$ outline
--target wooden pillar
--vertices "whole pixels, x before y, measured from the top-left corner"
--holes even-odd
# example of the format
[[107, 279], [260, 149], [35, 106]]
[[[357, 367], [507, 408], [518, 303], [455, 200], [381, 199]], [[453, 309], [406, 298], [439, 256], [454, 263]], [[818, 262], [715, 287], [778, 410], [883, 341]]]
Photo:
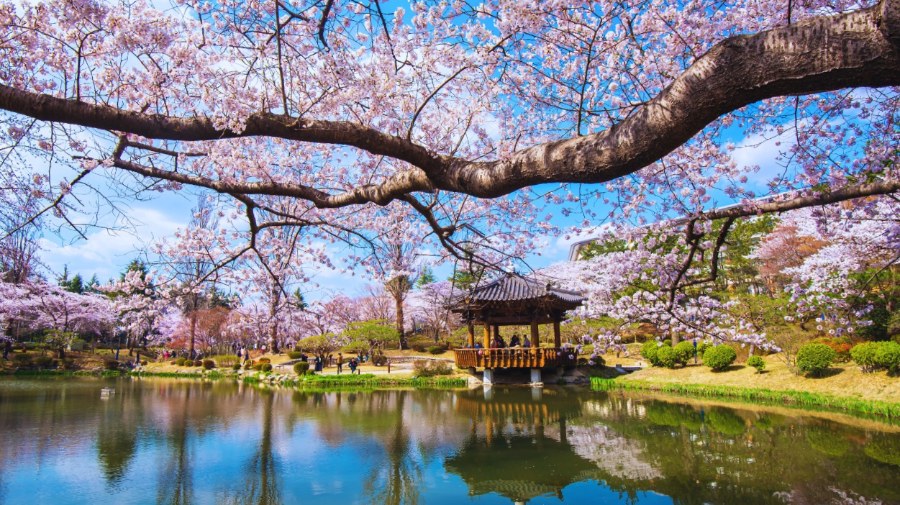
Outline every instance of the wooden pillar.
[[491, 344], [490, 326], [486, 323], [484, 325], [484, 340], [483, 345], [485, 349], [490, 348]]
[[532, 347], [539, 348], [539, 329], [537, 321], [531, 321], [531, 339]]
[[500, 333], [499, 330], [499, 325], [493, 325], [493, 336], [495, 340], [499, 340]]
[[561, 347], [561, 338], [560, 321], [556, 318], [553, 323], [554, 339], [554, 346], [557, 348]]
[[474, 326], [471, 321], [470, 321], [467, 326], [468, 332], [468, 345], [470, 348], [475, 346], [475, 341]]

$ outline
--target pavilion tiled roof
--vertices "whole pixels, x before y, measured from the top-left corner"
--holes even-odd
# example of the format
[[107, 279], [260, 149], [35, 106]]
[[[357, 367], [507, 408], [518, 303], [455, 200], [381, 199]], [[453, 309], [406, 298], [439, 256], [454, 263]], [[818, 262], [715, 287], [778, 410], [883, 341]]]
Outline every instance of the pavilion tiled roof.
[[532, 279], [516, 274], [508, 273], [498, 279], [477, 288], [463, 296], [470, 302], [513, 301], [551, 297], [568, 303], [579, 304], [585, 301], [585, 297], [580, 293], [554, 287], [547, 283]]

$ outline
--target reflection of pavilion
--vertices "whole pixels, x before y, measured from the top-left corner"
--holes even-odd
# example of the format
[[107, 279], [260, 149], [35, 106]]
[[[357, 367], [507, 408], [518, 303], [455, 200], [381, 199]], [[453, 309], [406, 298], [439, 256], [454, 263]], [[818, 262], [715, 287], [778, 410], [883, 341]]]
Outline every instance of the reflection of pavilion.
[[[538, 496], [555, 495], [562, 498], [562, 489], [573, 483], [597, 478], [597, 467], [590, 461], [576, 454], [566, 439], [566, 417], [580, 415], [580, 403], [565, 401], [546, 395], [539, 399], [533, 399], [529, 390], [510, 390], [495, 401], [468, 392], [457, 395], [456, 412], [472, 421], [470, 434], [458, 452], [444, 461], [446, 470], [461, 477], [469, 487], [470, 496], [498, 493], [517, 503], [524, 503]], [[557, 435], [558, 439], [544, 434], [545, 428]]]
[[[468, 348], [455, 350], [457, 367], [473, 370], [477, 367], [484, 367], [484, 384], [493, 384], [493, 373], [496, 368], [527, 368], [532, 370], [532, 382], [541, 382], [540, 368], [574, 365], [576, 361], [575, 353], [567, 352], [561, 347], [560, 323], [565, 317], [566, 311], [574, 309], [583, 303], [584, 297], [579, 293], [564, 290], [515, 274], [507, 274], [500, 278], [473, 290], [459, 299], [451, 310], [459, 314], [468, 327]], [[530, 326], [531, 347], [507, 348], [497, 348], [491, 343], [499, 337], [499, 327], [510, 326]], [[552, 347], [539, 347], [539, 324], [553, 324], [554, 339]], [[483, 342], [479, 342], [483, 348], [476, 348], [475, 324], [483, 326]]]

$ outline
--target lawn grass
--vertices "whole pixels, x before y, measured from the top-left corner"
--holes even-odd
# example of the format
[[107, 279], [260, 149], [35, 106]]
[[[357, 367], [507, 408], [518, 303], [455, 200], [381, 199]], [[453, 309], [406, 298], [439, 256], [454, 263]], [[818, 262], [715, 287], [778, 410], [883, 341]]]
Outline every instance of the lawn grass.
[[673, 369], [652, 367], [624, 376], [619, 379], [625, 381], [639, 381], [666, 384], [696, 384], [813, 393], [892, 403], [900, 403], [900, 377], [888, 377], [886, 372], [864, 373], [853, 363], [835, 365], [824, 377], [808, 378], [794, 374], [777, 355], [765, 356], [766, 372], [758, 375], [755, 369], [739, 364], [734, 365], [724, 372], [714, 372], [702, 365]]

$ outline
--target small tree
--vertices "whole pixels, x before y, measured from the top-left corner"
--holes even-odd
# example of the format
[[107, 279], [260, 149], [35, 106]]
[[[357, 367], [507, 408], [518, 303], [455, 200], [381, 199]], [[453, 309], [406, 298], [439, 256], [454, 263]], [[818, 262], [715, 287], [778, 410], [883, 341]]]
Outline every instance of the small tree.
[[366, 342], [369, 347], [368, 351], [372, 355], [376, 349], [383, 349], [386, 344], [393, 343], [398, 343], [400, 339], [400, 333], [394, 328], [385, 325], [386, 320], [373, 320], [369, 321], [350, 323], [344, 333], [344, 335], [354, 342]]
[[705, 365], [716, 371], [723, 371], [733, 363], [737, 359], [736, 351], [731, 347], [727, 345], [711, 346], [704, 352], [703, 359]]
[[324, 334], [308, 337], [303, 339], [298, 343], [298, 347], [303, 351], [318, 357], [324, 360], [328, 355], [332, 354], [341, 348], [346, 342], [336, 335], [332, 334]]

